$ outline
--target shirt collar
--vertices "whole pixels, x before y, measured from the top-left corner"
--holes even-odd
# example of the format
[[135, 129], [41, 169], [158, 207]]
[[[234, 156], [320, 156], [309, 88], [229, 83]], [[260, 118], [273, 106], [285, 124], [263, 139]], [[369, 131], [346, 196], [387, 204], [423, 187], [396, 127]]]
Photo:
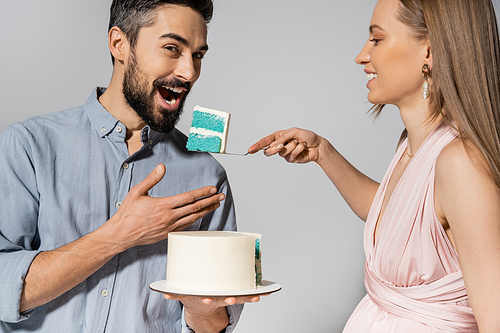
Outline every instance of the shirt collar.
[[149, 148], [152, 148], [157, 142], [161, 140], [161, 139], [164, 135], [164, 133], [157, 132], [152, 129], [147, 125], [142, 129], [141, 134], [141, 140], [144, 144], [145, 142]]
[[[98, 99], [104, 92], [107, 88], [100, 87], [96, 87], [86, 102], [84, 107], [93, 126], [100, 136], [104, 137], [110, 134], [115, 128], [119, 122], [119, 121], [101, 105]], [[165, 134], [152, 130], [147, 124], [142, 130], [141, 135], [141, 141], [147, 144], [149, 148], [152, 148]]]
[[93, 126], [102, 138], [106, 136], [113, 131], [119, 121], [101, 105], [98, 99], [106, 89], [101, 87], [95, 88], [85, 104], [84, 107]]

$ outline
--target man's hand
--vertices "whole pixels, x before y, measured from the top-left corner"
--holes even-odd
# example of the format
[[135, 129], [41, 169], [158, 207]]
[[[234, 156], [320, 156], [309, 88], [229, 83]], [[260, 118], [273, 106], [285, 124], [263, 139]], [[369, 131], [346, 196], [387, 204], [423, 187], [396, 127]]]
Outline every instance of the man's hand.
[[253, 295], [241, 297], [208, 297], [186, 296], [166, 294], [163, 296], [167, 299], [181, 301], [185, 310], [186, 324], [197, 333], [219, 332], [225, 328], [229, 323], [227, 312], [225, 308], [228, 305], [251, 303], [257, 302], [261, 299], [259, 295]]
[[50, 301], [61, 295], [86, 279], [100, 268], [114, 256], [134, 246], [152, 244], [167, 238], [169, 232], [180, 230], [188, 226], [220, 206], [220, 201], [225, 199], [223, 194], [216, 194], [216, 187], [206, 187], [170, 197], [153, 198], [148, 195], [148, 191], [156, 185], [163, 177], [165, 173], [165, 166], [160, 164], [140, 183], [132, 188], [124, 200], [117, 213], [97, 230], [59, 248], [41, 253], [34, 259], [26, 276], [21, 301], [20, 312], [37, 307]]
[[217, 194], [217, 188], [210, 186], [168, 197], [153, 198], [148, 195], [148, 191], [152, 189], [163, 177], [165, 173], [165, 166], [160, 164], [140, 183], [133, 187], [125, 198], [117, 212], [103, 227], [108, 228], [116, 242], [122, 246], [122, 251], [135, 246], [153, 244], [166, 238], [169, 232], [178, 231], [185, 228], [220, 206], [220, 201], [224, 200], [224, 194]]

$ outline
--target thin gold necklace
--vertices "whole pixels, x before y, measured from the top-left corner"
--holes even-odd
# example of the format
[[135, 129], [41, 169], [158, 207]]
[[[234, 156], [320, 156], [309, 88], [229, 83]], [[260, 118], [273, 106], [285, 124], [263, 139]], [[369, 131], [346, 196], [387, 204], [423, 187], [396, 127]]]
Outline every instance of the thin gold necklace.
[[406, 147], [405, 152], [410, 159], [414, 157], [415, 154], [411, 155], [409, 154], [407, 149]]

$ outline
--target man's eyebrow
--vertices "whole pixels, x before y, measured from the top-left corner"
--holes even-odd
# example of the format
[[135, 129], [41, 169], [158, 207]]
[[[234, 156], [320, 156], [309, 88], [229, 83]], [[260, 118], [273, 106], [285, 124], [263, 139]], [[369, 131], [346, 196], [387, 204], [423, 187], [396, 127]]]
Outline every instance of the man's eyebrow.
[[[183, 37], [175, 33], [167, 33], [160, 36], [160, 39], [164, 39], [169, 38], [173, 39], [185, 46], [188, 46], [189, 44], [188, 40], [187, 40]], [[209, 48], [207, 44], [204, 44], [198, 48], [198, 51], [208, 51]]]
[[166, 39], [168, 38], [176, 40], [180, 43], [186, 46], [188, 45], [188, 41], [183, 37], [177, 34], [173, 33], [167, 33], [160, 36], [160, 39]]
[[198, 48], [198, 51], [207, 51], [209, 50], [209, 46], [206, 44], [203, 45]]
[[378, 29], [384, 31], [386, 31], [383, 28], [375, 24], [371, 25], [370, 24], [369, 30], [370, 34], [371, 32], [372, 34], [374, 29]]

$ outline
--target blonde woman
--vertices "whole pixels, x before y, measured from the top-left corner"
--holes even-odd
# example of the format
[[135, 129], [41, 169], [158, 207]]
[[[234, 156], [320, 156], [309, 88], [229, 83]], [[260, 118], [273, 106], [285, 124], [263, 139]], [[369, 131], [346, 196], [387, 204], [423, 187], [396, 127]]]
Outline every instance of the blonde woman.
[[497, 24], [491, 0], [379, 0], [374, 10], [369, 29], [370, 37], [355, 61], [363, 66], [368, 79], [368, 100], [374, 104], [374, 113], [379, 114], [387, 103], [398, 107], [405, 129], [394, 158], [384, 178], [380, 184], [359, 172], [324, 138], [310, 131], [295, 128], [276, 132], [258, 141], [249, 150], [270, 146], [265, 155], [278, 154], [290, 162], [299, 163], [315, 162], [320, 165], [355, 213], [366, 222], [364, 240], [366, 256], [365, 285], [368, 293], [355, 310], [343, 332], [500, 332], [500, 54]]

